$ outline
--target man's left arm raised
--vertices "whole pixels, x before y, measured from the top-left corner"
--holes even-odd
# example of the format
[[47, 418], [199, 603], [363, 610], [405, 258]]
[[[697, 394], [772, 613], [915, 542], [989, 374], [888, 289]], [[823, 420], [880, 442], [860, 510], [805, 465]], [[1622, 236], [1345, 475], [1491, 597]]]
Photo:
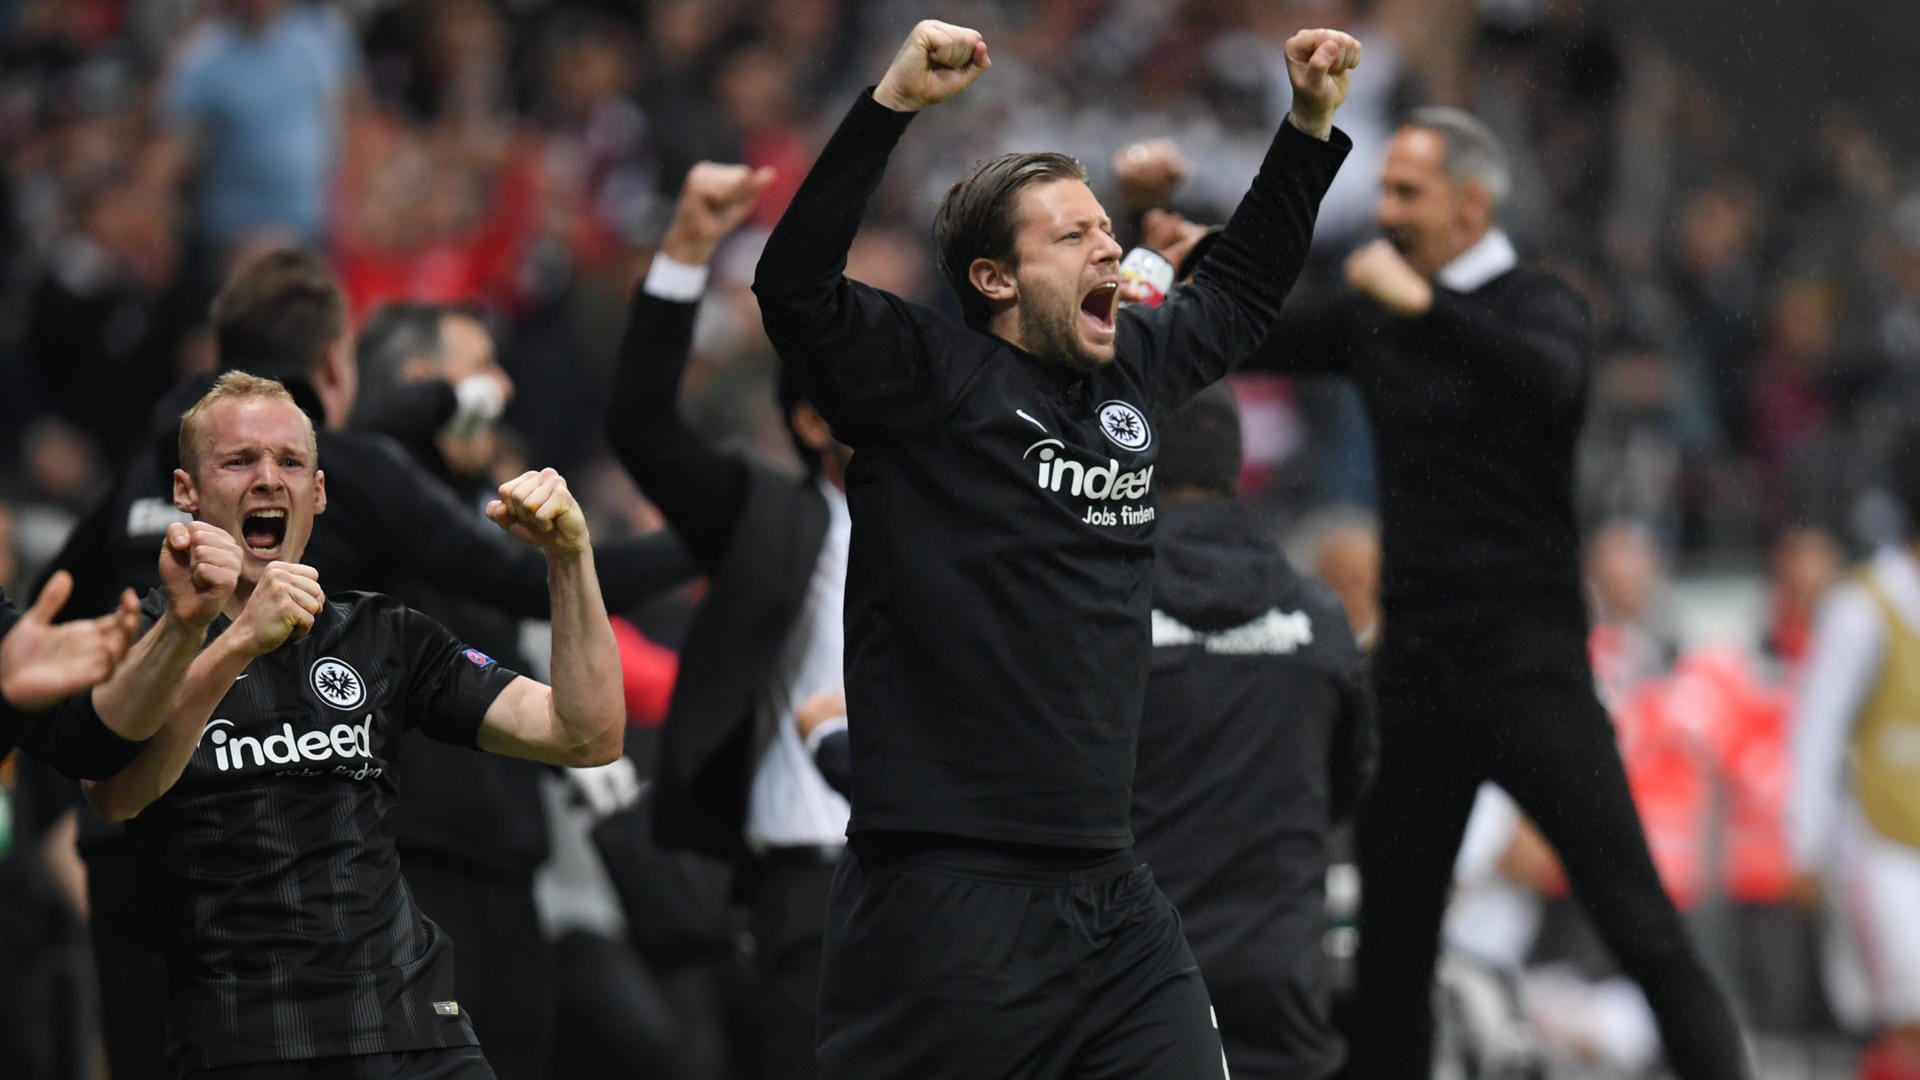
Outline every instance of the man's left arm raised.
[[1316, 29], [1296, 32], [1284, 46], [1294, 97], [1292, 110], [1275, 135], [1257, 176], [1215, 245], [1185, 287], [1175, 289], [1158, 309], [1126, 308], [1136, 329], [1145, 331], [1132, 345], [1144, 379], [1161, 408], [1170, 410], [1203, 387], [1223, 377], [1263, 343], [1305, 262], [1320, 203], [1352, 144], [1333, 125], [1334, 114], [1345, 99], [1351, 75], [1360, 58], [1360, 43], [1338, 30]]

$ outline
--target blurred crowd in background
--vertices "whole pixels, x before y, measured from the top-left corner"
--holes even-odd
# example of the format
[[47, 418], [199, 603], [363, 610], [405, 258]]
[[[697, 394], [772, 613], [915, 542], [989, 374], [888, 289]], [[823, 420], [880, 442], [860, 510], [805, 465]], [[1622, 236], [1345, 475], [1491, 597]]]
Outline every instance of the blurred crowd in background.
[[[604, 536], [658, 524], [599, 441], [605, 385], [631, 287], [645, 269], [688, 165], [708, 158], [777, 169], [755, 225], [724, 247], [700, 322], [685, 407], [699, 429], [792, 459], [771, 390], [775, 365], [747, 287], [760, 244], [827, 133], [916, 19], [931, 14], [983, 30], [994, 71], [899, 148], [852, 256], [849, 275], [949, 309], [928, 249], [931, 208], [966, 164], [1004, 150], [1047, 147], [1077, 154], [1125, 229], [1110, 156], [1130, 139], [1173, 136], [1190, 168], [1173, 204], [1194, 220], [1220, 220], [1239, 198], [1290, 101], [1280, 42], [1302, 25], [1348, 28], [1367, 49], [1340, 122], [1356, 147], [1322, 213], [1306, 290], [1334, 283], [1343, 253], [1369, 237], [1377, 164], [1399, 115], [1421, 102], [1458, 103], [1491, 122], [1515, 155], [1516, 197], [1506, 223], [1519, 246], [1577, 284], [1596, 314], [1598, 351], [1578, 495], [1591, 526], [1597, 666], [1670, 889], [1695, 911], [1752, 1021], [1791, 1037], [1838, 1029], [1818, 977], [1813, 918], [1794, 904], [1779, 831], [1795, 671], [1818, 597], [1850, 560], [1898, 531], [1880, 470], [1895, 420], [1920, 406], [1920, 185], [1876, 132], [1838, 102], [1807, 130], [1764, 134], [1792, 145], [1784, 168], [1752, 169], [1751, 132], [1687, 65], [1684, 42], [1654, 40], [1592, 1], [955, 0], [933, 8], [898, 0], [0, 0], [0, 586], [23, 593], [127, 453], [147, 437], [153, 403], [178, 379], [214, 366], [205, 311], [225, 269], [246, 253], [295, 242], [328, 254], [360, 319], [392, 300], [470, 303], [485, 312], [514, 394], [492, 452], [503, 475], [532, 462], [568, 472]], [[1367, 431], [1356, 398], [1341, 385], [1250, 376], [1236, 382], [1247, 431], [1247, 496], [1347, 593], [1358, 624], [1368, 608], [1364, 524], [1373, 493]], [[1696, 642], [1671, 587], [1730, 572], [1755, 601], [1734, 634]], [[1568, 1059], [1643, 1068], [1630, 1020], [1559, 1039]], [[1556, 1033], [1572, 991], [1551, 983], [1532, 999], [1532, 1026]], [[676, 645], [676, 609], [632, 615], [657, 642]], [[1550, 874], [1518, 884], [1552, 897]]]

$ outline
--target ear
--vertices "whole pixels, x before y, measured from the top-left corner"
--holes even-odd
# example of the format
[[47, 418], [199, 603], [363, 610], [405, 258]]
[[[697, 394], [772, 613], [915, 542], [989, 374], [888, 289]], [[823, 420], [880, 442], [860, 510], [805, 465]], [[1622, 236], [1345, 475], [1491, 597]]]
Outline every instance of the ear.
[[1491, 195], [1484, 185], [1475, 181], [1468, 181], [1460, 186], [1457, 205], [1457, 212], [1463, 229], [1470, 234], [1480, 233], [1491, 227], [1494, 206]]
[[325, 478], [325, 471], [316, 471], [314, 479], [315, 514], [321, 514], [325, 512], [327, 505]]
[[834, 441], [830, 426], [811, 403], [802, 401], [795, 403], [790, 416], [790, 422], [803, 443], [814, 451], [824, 453], [833, 445]]
[[997, 305], [1017, 301], [1019, 291], [1012, 267], [998, 260], [983, 258], [976, 258], [969, 266], [968, 275], [970, 283], [991, 302]]
[[197, 513], [198, 499], [193, 479], [184, 469], [175, 469], [173, 473], [173, 498], [176, 508], [182, 512], [192, 515]]

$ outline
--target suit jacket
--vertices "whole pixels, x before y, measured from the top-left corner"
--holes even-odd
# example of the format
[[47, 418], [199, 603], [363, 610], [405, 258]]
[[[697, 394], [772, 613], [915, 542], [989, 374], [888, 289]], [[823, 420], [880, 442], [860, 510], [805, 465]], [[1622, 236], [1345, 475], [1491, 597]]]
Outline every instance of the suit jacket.
[[710, 575], [710, 589], [689, 627], [664, 729], [655, 786], [655, 839], [662, 845], [738, 859], [747, 853], [743, 836], [755, 754], [755, 707], [799, 615], [829, 523], [827, 503], [812, 480], [795, 481], [757, 462], [719, 452], [686, 426], [677, 411], [679, 387], [688, 358], [697, 304], [650, 295], [643, 286], [634, 296], [609, 399], [608, 438], [620, 460]]

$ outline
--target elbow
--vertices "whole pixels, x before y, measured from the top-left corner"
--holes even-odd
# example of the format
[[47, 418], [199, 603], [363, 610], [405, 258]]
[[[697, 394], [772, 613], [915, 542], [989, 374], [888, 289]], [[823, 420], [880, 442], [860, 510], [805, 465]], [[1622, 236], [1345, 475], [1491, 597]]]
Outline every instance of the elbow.
[[126, 798], [116, 798], [115, 790], [109, 785], [89, 781], [82, 785], [86, 801], [95, 814], [110, 824], [122, 824], [136, 817], [143, 807], [132, 806]]
[[565, 765], [578, 768], [606, 765], [622, 757], [624, 753], [624, 715], [614, 715], [610, 723], [604, 723], [596, 735], [570, 748], [566, 755]]

